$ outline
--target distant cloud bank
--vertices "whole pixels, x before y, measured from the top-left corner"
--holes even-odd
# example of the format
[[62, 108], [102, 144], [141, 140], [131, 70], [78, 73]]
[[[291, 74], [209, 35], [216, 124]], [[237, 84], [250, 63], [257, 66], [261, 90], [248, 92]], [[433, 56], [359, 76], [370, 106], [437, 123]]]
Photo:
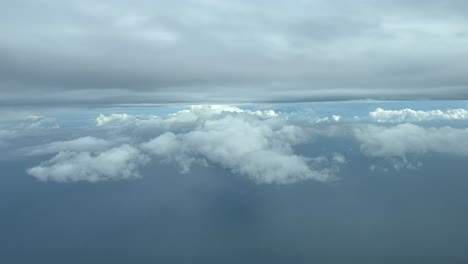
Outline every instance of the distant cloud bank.
[[[339, 165], [346, 162], [345, 157], [337, 153], [331, 153], [327, 156], [305, 157], [294, 153], [294, 146], [309, 142], [312, 136], [306, 129], [289, 123], [286, 118], [279, 116], [274, 110], [252, 111], [232, 106], [212, 105], [210, 106], [193, 106], [188, 110], [184, 110], [163, 117], [155, 116], [139, 116], [124, 114], [99, 115], [96, 119], [96, 128], [113, 130], [115, 138], [105, 140], [87, 136], [67, 141], [59, 141], [33, 147], [26, 150], [29, 155], [56, 154], [53, 158], [26, 171], [33, 176], [43, 181], [89, 181], [116, 180], [139, 177], [139, 167], [152, 160], [172, 161], [179, 165], [181, 173], [188, 173], [193, 165], [207, 166], [211, 164], [225, 168], [237, 174], [243, 175], [259, 183], [288, 184], [310, 179], [325, 181], [332, 179]], [[132, 138], [122, 145], [121, 140], [126, 137]], [[339, 117], [333, 116], [334, 121], [339, 121]]]
[[451, 109], [443, 111], [441, 110], [419, 111], [413, 110], [408, 108], [400, 110], [386, 110], [378, 107], [375, 111], [370, 112], [370, 117], [374, 120], [381, 123], [392, 123], [415, 122], [423, 121], [442, 120], [468, 120], [468, 111], [464, 109]]
[[[21, 154], [37, 157], [50, 157], [38, 165], [28, 169], [27, 173], [42, 181], [72, 182], [79, 181], [93, 182], [137, 178], [142, 177], [141, 170], [145, 165], [166, 162], [175, 164], [181, 173], [190, 173], [194, 166], [216, 166], [227, 170], [234, 174], [246, 177], [259, 184], [290, 184], [308, 180], [325, 182], [338, 179], [341, 171], [348, 163], [347, 153], [341, 153], [332, 144], [326, 149], [316, 147], [323, 140], [346, 140], [347, 144], [358, 144], [360, 155], [385, 160], [395, 169], [416, 169], [423, 166], [418, 157], [433, 153], [466, 157], [468, 153], [468, 129], [448, 126], [429, 126], [427, 122], [438, 120], [449, 122], [466, 119], [467, 110], [461, 109], [419, 111], [410, 109], [388, 110], [378, 108], [370, 113], [370, 117], [347, 118], [337, 114], [322, 116], [310, 114], [310, 119], [298, 120], [290, 119], [288, 113], [269, 109], [255, 110], [226, 105], [196, 105], [187, 109], [164, 115], [136, 115], [116, 113], [98, 115], [93, 126], [75, 130], [76, 137], [21, 148]], [[22, 124], [23, 130], [9, 130], [4, 128], [0, 130], [0, 140], [22, 136], [17, 131], [30, 135], [31, 131], [41, 131], [37, 128]], [[317, 152], [312, 155], [296, 150], [304, 147]], [[372, 164], [368, 168], [375, 172], [379, 167]], [[418, 125], [420, 121], [427, 121], [424, 126]]]

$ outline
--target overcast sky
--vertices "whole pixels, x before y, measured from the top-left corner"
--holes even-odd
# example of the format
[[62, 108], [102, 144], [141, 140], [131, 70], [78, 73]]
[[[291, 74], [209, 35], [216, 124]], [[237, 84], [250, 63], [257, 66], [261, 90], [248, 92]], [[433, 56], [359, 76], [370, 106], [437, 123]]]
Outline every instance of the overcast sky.
[[434, 1], [395, 0], [391, 1], [316, 1], [222, 1], [208, 0], [158, 1], [71, 1], [47, 0], [37, 1], [0, 1], [0, 105], [47, 105], [108, 105], [125, 103], [224, 102], [301, 101], [374, 98], [413, 99], [468, 99], [468, 77], [466, 73], [468, 53], [468, 3], [462, 0]]

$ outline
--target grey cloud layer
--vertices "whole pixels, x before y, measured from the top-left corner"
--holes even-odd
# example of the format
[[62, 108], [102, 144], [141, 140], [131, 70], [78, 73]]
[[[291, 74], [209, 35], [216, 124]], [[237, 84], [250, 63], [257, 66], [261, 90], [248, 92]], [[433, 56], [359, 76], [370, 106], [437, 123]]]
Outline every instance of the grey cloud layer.
[[468, 6], [465, 1], [358, 1], [215, 1], [203, 0], [197, 1], [30, 1], [5, 1], [0, 4], [0, 104], [92, 104], [239, 101], [285, 101], [365, 98], [468, 98], [468, 82], [465, 59], [468, 55]]

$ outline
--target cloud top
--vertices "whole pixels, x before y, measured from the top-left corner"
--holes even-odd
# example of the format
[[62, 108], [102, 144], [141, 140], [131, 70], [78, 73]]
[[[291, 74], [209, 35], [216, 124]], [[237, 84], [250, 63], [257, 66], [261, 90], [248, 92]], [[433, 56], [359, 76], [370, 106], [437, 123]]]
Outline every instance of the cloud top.
[[50, 160], [42, 163], [38, 166], [28, 169], [27, 173], [42, 181], [70, 182], [83, 181], [94, 182], [110, 180], [119, 180], [123, 179], [136, 178], [140, 177], [138, 170], [139, 166], [148, 162], [148, 158], [143, 155], [138, 149], [129, 145], [125, 144], [118, 147], [112, 148], [107, 150], [94, 152], [86, 151], [61, 151]]
[[[366, 158], [390, 161], [395, 169], [417, 169], [423, 165], [419, 159], [431, 153], [468, 157], [468, 129], [448, 126], [423, 126], [410, 123], [392, 124], [407, 121], [430, 121], [439, 118], [449, 121], [463, 119], [464, 109], [424, 111], [404, 110], [384, 110], [380, 108], [373, 112], [377, 122], [368, 123], [368, 118], [347, 118], [345, 122], [339, 122], [342, 116], [330, 114], [331, 118], [320, 122], [290, 118], [287, 113], [270, 110], [253, 110], [229, 105], [196, 105], [184, 110], [165, 115], [134, 115], [119, 113], [97, 116], [96, 125], [76, 132], [82, 136], [74, 139], [57, 141], [23, 148], [21, 153], [36, 156], [49, 156], [49, 159], [27, 170], [29, 174], [43, 181], [86, 181], [91, 182], [139, 178], [142, 167], [150, 163], [156, 167], [162, 162], [173, 164], [182, 173], [190, 173], [195, 166], [217, 167], [260, 184], [289, 184], [310, 180], [324, 182], [337, 179], [342, 168], [349, 164], [348, 156], [357, 143]], [[6, 130], [0, 130], [0, 137], [8, 138], [10, 133]], [[378, 166], [372, 163], [369, 167], [373, 171], [378, 170]], [[341, 142], [339, 147], [333, 142]], [[347, 149], [343, 144], [350, 144]]]
[[313, 137], [313, 131], [292, 124], [284, 117], [272, 110], [248, 110], [233, 106], [219, 105], [198, 105], [166, 116], [144, 116], [121, 114], [99, 115], [96, 119], [96, 130], [111, 133], [112, 137], [105, 140], [87, 136], [67, 141], [58, 141], [26, 149], [27, 153], [32, 155], [55, 154], [50, 160], [26, 171], [40, 180], [71, 181], [97, 181], [113, 179], [120, 180], [139, 176], [139, 167], [145, 165], [150, 159], [154, 162], [167, 161], [177, 163], [182, 173], [189, 173], [193, 166], [219, 166], [239, 175], [245, 176], [258, 183], [288, 184], [311, 179], [319, 181], [326, 181], [334, 178], [340, 164], [345, 164], [345, 158], [336, 153], [317, 157], [306, 157], [295, 153], [294, 146], [310, 143]]
[[449, 127], [423, 127], [413, 124], [405, 123], [390, 127], [385, 126], [365, 125], [358, 127], [354, 129], [354, 134], [356, 138], [361, 144], [361, 148], [363, 152], [369, 155], [377, 157], [404, 157], [409, 154], [425, 154], [431, 152], [464, 156], [468, 156], [468, 129], [461, 129]]
[[308, 179], [324, 181], [333, 175], [328, 171], [315, 168], [308, 158], [294, 154], [292, 147], [297, 144], [306, 142], [308, 138], [306, 131], [299, 127], [289, 125], [282, 120], [265, 120], [254, 116], [238, 115], [227, 115], [219, 118], [207, 120], [199, 127], [192, 131], [178, 134], [166, 133], [142, 144], [143, 149], [157, 156], [178, 162], [183, 172], [188, 172], [192, 164], [196, 162], [208, 162], [228, 169], [235, 173], [247, 176], [257, 182], [262, 183], [292, 183]]
[[407, 108], [400, 110], [386, 110], [381, 108], [377, 108], [377, 109], [369, 113], [370, 117], [374, 120], [380, 123], [393, 123], [416, 122], [424, 121], [441, 120], [468, 120], [468, 111], [464, 109], [458, 109], [438, 110], [422, 111], [414, 110]]

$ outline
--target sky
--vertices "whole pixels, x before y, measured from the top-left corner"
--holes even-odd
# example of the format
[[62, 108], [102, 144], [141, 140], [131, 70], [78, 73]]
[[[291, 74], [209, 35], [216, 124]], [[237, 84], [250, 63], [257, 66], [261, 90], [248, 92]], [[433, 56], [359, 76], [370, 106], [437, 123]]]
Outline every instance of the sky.
[[228, 1], [198, 0], [164, 1], [114, 1], [0, 0], [0, 263], [382, 263], [468, 263], [468, 219], [467, 167], [468, 149], [468, 4], [464, 1], [300, 1]]
[[155, 103], [159, 104], [176, 103], [228, 103], [281, 102], [364, 99], [467, 99], [466, 58], [468, 54], [468, 4], [464, 0], [433, 1], [396, 0], [392, 1], [301, 1], [223, 1], [201, 0], [163, 1], [70, 1], [46, 0], [36, 1], [21, 0], [17, 1], [2, 1], [0, 13], [1, 46], [0, 81], [2, 105], [98, 105]]

